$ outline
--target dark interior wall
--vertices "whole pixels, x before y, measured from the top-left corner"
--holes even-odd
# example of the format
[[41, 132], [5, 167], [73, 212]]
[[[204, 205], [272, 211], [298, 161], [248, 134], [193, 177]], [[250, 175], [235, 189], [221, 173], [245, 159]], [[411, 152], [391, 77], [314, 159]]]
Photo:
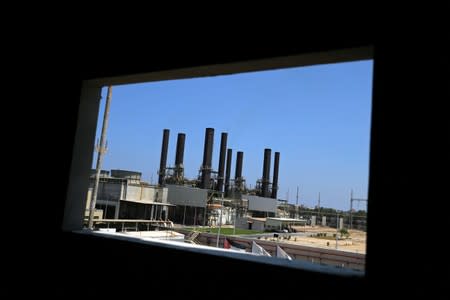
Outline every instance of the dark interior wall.
[[[67, 135], [58, 135], [58, 146], [61, 154], [59, 168], [63, 175], [56, 179], [61, 187], [50, 198], [48, 204], [52, 206], [54, 226], [57, 234], [54, 251], [64, 255], [53, 257], [55, 276], [65, 278], [58, 288], [81, 291], [87, 279], [94, 279], [97, 284], [120, 283], [128, 286], [126, 290], [133, 295], [132, 286], [145, 286], [150, 290], [181, 285], [187, 296], [220, 295], [216, 283], [231, 281], [223, 291], [263, 297], [272, 292], [276, 295], [294, 295], [294, 291], [305, 289], [304, 294], [334, 297], [338, 289], [344, 291], [346, 299], [360, 299], [363, 295], [382, 294], [391, 289], [399, 293], [415, 291], [429, 295], [441, 293], [445, 277], [441, 276], [439, 255], [445, 255], [440, 245], [417, 242], [417, 236], [438, 237], [441, 231], [424, 226], [395, 228], [398, 234], [387, 235], [392, 229], [388, 222], [390, 216], [401, 214], [420, 217], [420, 222], [426, 223], [427, 214], [420, 213], [420, 209], [431, 205], [430, 198], [442, 200], [445, 194], [441, 180], [435, 173], [436, 167], [448, 159], [448, 148], [439, 148], [430, 155], [430, 148], [445, 137], [438, 129], [442, 128], [444, 120], [438, 114], [443, 100], [448, 99], [448, 81], [438, 75], [447, 62], [444, 50], [426, 41], [417, 41], [414, 45], [366, 38], [355, 38], [338, 41], [304, 41], [304, 46], [285, 46], [225, 48], [200, 44], [193, 53], [177, 53], [173, 48], [155, 47], [143, 49], [132, 56], [111, 58], [112, 54], [103, 57], [101, 51], [95, 50], [78, 65], [68, 63], [66, 85], [58, 87], [59, 96], [64, 95], [64, 105], [58, 106], [58, 115], [51, 114], [51, 123], [66, 129]], [[360, 46], [374, 43], [375, 55], [372, 133], [371, 148], [367, 264], [368, 274], [367, 279], [350, 279], [254, 264], [215, 257], [122, 243], [115, 241], [82, 237], [60, 231], [74, 135], [82, 79], [119, 75], [183, 67], [303, 53], [313, 51]], [[96, 261], [95, 266], [109, 275], [87, 275], [87, 264], [93, 252], [104, 253], [104, 260]], [[251, 283], [254, 278], [261, 281], [261, 288], [251, 289], [255, 284]], [[156, 265], [159, 276], [148, 275]], [[438, 221], [434, 228], [444, 225], [444, 221]], [[56, 145], [56, 141], [48, 141], [48, 145]], [[200, 277], [205, 284], [199, 286]], [[123, 287], [114, 285], [115, 290]], [[79, 275], [80, 268], [85, 274]]]
[[[448, 163], [448, 147], [442, 144], [444, 136], [449, 136], [448, 125], [444, 124], [445, 116], [439, 111], [442, 107], [442, 99], [448, 96], [448, 77], [443, 70], [448, 70], [448, 56], [446, 47], [437, 47], [439, 40], [416, 35], [416, 43], [410, 44], [399, 40], [381, 41], [375, 44], [374, 80], [370, 164], [370, 177], [368, 219], [368, 246], [367, 265], [369, 282], [373, 283], [379, 280], [396, 290], [408, 292], [438, 293], [448, 276], [443, 274], [442, 269], [446, 255], [436, 243], [441, 235], [446, 222], [442, 219], [436, 222], [432, 221], [432, 207], [442, 207], [443, 203], [439, 198], [443, 191], [443, 178], [439, 170]], [[404, 223], [392, 222], [396, 216], [402, 216]]]

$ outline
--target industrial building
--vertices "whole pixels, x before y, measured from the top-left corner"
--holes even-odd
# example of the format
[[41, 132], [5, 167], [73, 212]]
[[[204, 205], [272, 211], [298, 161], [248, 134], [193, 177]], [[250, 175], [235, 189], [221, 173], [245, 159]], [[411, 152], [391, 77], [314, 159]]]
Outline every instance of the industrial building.
[[[257, 180], [254, 189], [248, 189], [243, 174], [243, 159], [245, 154], [241, 151], [237, 151], [236, 158], [235, 176], [231, 179], [232, 154], [233, 150], [227, 147], [228, 133], [221, 133], [221, 138], [218, 170], [214, 170], [212, 166], [214, 132], [214, 128], [206, 128], [203, 156], [203, 161], [197, 178], [189, 179], [184, 176], [184, 153], [186, 133], [178, 133], [174, 167], [168, 167], [167, 158], [170, 130], [164, 129], [163, 134], [158, 181], [158, 185], [151, 185], [141, 180], [141, 173], [127, 170], [102, 170], [100, 174], [97, 198], [94, 215], [94, 219], [116, 219], [167, 220], [180, 224], [187, 225], [215, 226], [219, 224], [231, 224], [242, 223], [239, 219], [278, 217], [280, 212], [277, 196], [280, 152], [275, 152], [274, 161], [273, 181], [270, 181], [271, 149], [264, 149], [263, 170], [262, 178]], [[92, 170], [87, 206], [89, 208], [96, 173]], [[245, 221], [243, 227], [247, 228], [252, 222]]]
[[[127, 219], [168, 220], [169, 208], [174, 206], [167, 202], [167, 188], [155, 185], [151, 185], [145, 182], [141, 181], [141, 173], [137, 172], [122, 170], [111, 170], [111, 172], [103, 171], [100, 174], [96, 206], [96, 216], [105, 219]], [[95, 173], [93, 169], [90, 179], [90, 186], [88, 191], [87, 200], [88, 198], [86, 209], [88, 210], [95, 178]]]
[[[292, 208], [288, 210], [285, 202], [277, 199], [279, 165], [280, 153], [275, 151], [274, 162], [273, 180], [270, 181], [271, 149], [264, 149], [263, 171], [262, 178], [257, 180], [254, 189], [248, 189], [243, 174], [243, 159], [245, 154], [241, 151], [237, 151], [236, 158], [235, 177], [231, 179], [232, 149], [227, 148], [228, 133], [221, 133], [221, 138], [218, 171], [212, 168], [214, 128], [206, 128], [203, 156], [203, 161], [197, 178], [189, 179], [184, 176], [184, 153], [186, 133], [178, 133], [174, 167], [167, 167], [167, 157], [170, 129], [163, 129], [163, 136], [157, 186], [142, 181], [140, 172], [121, 170], [100, 170], [97, 197], [93, 219], [111, 222], [115, 220], [157, 220], [173, 222], [184, 225], [216, 226], [220, 224], [233, 224], [237, 227], [260, 230], [271, 230], [273, 226], [266, 224], [266, 218], [283, 217], [291, 217]], [[89, 217], [89, 209], [96, 172], [92, 170], [90, 180], [85, 218]]]
[[265, 228], [267, 230], [285, 230], [292, 231], [292, 227], [295, 226], [302, 226], [306, 225], [307, 220], [303, 219], [282, 218], [268, 218], [266, 219]]

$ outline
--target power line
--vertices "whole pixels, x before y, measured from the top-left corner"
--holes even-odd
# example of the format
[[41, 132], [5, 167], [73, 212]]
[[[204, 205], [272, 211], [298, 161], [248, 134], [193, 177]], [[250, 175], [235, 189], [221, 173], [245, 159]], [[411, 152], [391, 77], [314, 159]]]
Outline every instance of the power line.
[[350, 205], [350, 215], [349, 217], [350, 229], [352, 229], [353, 221], [353, 214], [352, 216], [353, 210], [353, 201], [357, 201], [358, 203], [363, 201], [367, 202], [367, 199], [355, 198], [353, 198], [353, 190], [351, 190]]

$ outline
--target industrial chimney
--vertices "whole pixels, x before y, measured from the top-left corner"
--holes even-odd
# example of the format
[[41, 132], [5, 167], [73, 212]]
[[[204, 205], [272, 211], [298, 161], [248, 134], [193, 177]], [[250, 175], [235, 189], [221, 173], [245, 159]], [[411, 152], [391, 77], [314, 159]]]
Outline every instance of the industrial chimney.
[[264, 163], [263, 168], [262, 187], [262, 196], [265, 197], [270, 197], [269, 193], [269, 189], [270, 179], [269, 180], [270, 172], [271, 148], [270, 150], [266, 148], [264, 151]]
[[241, 190], [243, 181], [242, 178], [243, 157], [243, 153], [242, 151], [238, 151], [237, 153], [237, 157], [235, 173], [235, 187], [236, 189]]
[[213, 143], [214, 139], [214, 129], [212, 128], [206, 128], [205, 135], [204, 149], [203, 156], [202, 170], [201, 183], [201, 188], [205, 189], [209, 189], [210, 187], [211, 168], [212, 160]]
[[169, 129], [164, 129], [163, 132], [163, 136], [161, 154], [160, 162], [159, 175], [158, 184], [163, 186], [164, 182], [165, 174], [167, 162], [168, 142], [169, 142], [169, 133], [170, 133]]
[[229, 149], [227, 150], [226, 163], [225, 188], [225, 195], [228, 196], [229, 190], [230, 177], [231, 173], [232, 154], [232, 149]]
[[176, 153], [175, 164], [175, 170], [174, 175], [177, 180], [183, 180], [184, 178], [184, 168], [183, 164], [184, 154], [185, 138], [185, 134], [183, 133], [179, 133], [177, 139]]
[[271, 198], [277, 199], [278, 183], [279, 165], [280, 152], [275, 152], [274, 165], [273, 179], [272, 186], [272, 193]]
[[227, 133], [222, 133], [221, 136], [220, 154], [219, 157], [218, 176], [218, 183], [216, 187], [217, 192], [218, 191], [222, 191], [222, 186], [224, 183], [225, 160], [226, 151], [227, 143]]

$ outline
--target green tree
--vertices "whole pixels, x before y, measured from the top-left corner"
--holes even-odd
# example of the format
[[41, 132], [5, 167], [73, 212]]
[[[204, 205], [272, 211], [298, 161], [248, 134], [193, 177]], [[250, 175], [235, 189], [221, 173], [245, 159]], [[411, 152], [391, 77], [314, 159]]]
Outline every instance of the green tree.
[[341, 238], [345, 236], [345, 238], [347, 238], [351, 235], [350, 234], [346, 228], [342, 228], [340, 231], [340, 236]]

